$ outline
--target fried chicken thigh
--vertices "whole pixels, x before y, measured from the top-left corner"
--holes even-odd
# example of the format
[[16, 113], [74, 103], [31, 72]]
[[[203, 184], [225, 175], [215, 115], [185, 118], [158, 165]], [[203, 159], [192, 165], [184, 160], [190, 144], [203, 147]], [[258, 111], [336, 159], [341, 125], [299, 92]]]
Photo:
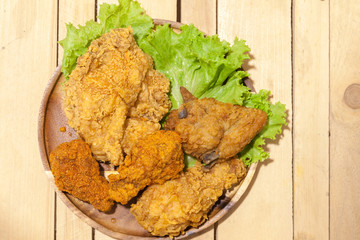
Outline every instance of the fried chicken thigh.
[[[84, 55], [78, 58], [77, 65], [71, 74], [69, 79], [64, 85], [65, 93], [64, 110], [70, 126], [76, 130], [80, 137], [84, 139], [90, 146], [95, 158], [101, 161], [110, 162], [117, 167], [124, 157], [121, 142], [126, 131], [125, 126], [126, 119], [130, 116], [155, 122], [162, 118], [171, 106], [167, 94], [169, 87], [169, 80], [162, 74], [153, 69], [153, 62], [150, 56], [144, 53], [138, 46], [133, 37], [131, 27], [122, 29], [114, 29], [93, 41]], [[146, 101], [150, 114], [141, 108]], [[136, 141], [140, 136], [131, 138]]]
[[125, 204], [130, 200], [137, 195], [139, 191], [152, 184], [161, 184], [168, 180], [177, 178], [184, 167], [184, 157], [181, 145], [181, 140], [178, 134], [172, 131], [167, 131], [161, 130], [150, 134], [140, 140], [132, 149], [129, 155], [127, 155], [123, 163], [119, 166], [118, 171], [119, 174], [113, 174], [109, 176], [110, 190], [109, 189], [110, 197], [121, 204]]
[[180, 178], [168, 181], [161, 185], [153, 185], [147, 188], [137, 202], [131, 206], [130, 212], [134, 215], [139, 223], [148, 231], [154, 235], [163, 236], [168, 235], [172, 237], [183, 233], [188, 226], [197, 227], [203, 223], [207, 218], [209, 212], [222, 194], [224, 190], [231, 188], [234, 184], [238, 184], [246, 175], [246, 168], [244, 163], [238, 159], [231, 159], [231, 160], [218, 163], [208, 172], [204, 172], [199, 162], [193, 167], [182, 173]]
[[104, 177], [100, 175], [99, 166], [98, 162], [93, 157], [89, 145], [79, 139], [60, 144], [50, 155], [50, 160], [51, 170], [55, 179], [55, 183], [59, 190], [67, 192], [79, 199], [88, 202], [98, 209], [105, 212], [110, 210], [115, 203], [109, 198], [109, 186], [107, 181]]
[[185, 88], [181, 87], [181, 92], [185, 103], [178, 109], [171, 111], [165, 125], [165, 129], [176, 131], [181, 136], [183, 144], [184, 152], [201, 160], [206, 164], [212, 163], [218, 159], [227, 159], [233, 157], [243, 149], [263, 128], [266, 124], [267, 120], [267, 114], [259, 109], [249, 108], [234, 104], [220, 102], [212, 98], [197, 99], [189, 92]]

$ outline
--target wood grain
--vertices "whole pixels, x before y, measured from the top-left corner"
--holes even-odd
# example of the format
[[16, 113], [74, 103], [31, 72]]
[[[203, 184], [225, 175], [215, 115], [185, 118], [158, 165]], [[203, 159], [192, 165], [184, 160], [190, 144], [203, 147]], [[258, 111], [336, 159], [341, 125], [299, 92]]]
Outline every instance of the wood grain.
[[273, 97], [272, 102], [279, 101], [286, 104], [288, 116], [288, 127], [284, 129], [284, 135], [274, 142], [269, 141], [267, 147], [271, 155], [270, 159], [259, 165], [257, 175], [254, 179], [253, 185], [233, 213], [227, 218], [222, 220], [218, 227], [217, 239], [231, 239], [235, 238], [248, 239], [292, 239], [293, 235], [292, 218], [292, 157], [291, 114], [292, 104], [291, 88], [292, 78], [291, 55], [291, 1], [282, 1], [272, 0], [268, 1], [252, 0], [237, 1], [233, 0], [218, 0], [218, 33], [221, 38], [231, 41], [237, 36], [246, 40], [251, 49], [250, 55], [252, 59], [243, 68], [248, 71], [253, 82], [256, 90], [265, 89], [272, 90]]
[[[56, 240], [69, 240], [67, 239], [75, 240], [82, 239], [86, 240], [91, 239], [92, 235], [92, 228], [87, 224], [76, 216], [62, 201], [59, 197], [57, 197], [56, 206]], [[90, 1], [86, 0], [79, 1], [63, 0], [59, 0], [59, 29], [58, 35], [60, 40], [66, 37], [66, 28], [65, 23], [71, 23], [76, 26], [80, 24], [80, 25], [84, 25], [86, 21], [94, 19], [95, 11], [95, 1], [93, 0]], [[62, 46], [58, 45], [58, 64], [62, 63], [63, 51]]]
[[0, 2], [0, 20], [2, 24], [0, 30], [0, 100], [1, 104], [0, 111], [0, 149], [1, 153], [0, 168], [0, 239], [54, 239], [54, 193], [50, 186], [41, 163], [38, 149], [36, 125], [41, 98], [49, 77], [56, 66], [56, 29], [57, 19], [56, 2], [50, 1], [34, 3], [30, 1], [7, 1]]
[[56, 234], [56, 239], [63, 240], [80, 240], [82, 239], [87, 240], [91, 239], [92, 235], [92, 229], [89, 225], [74, 214], [62, 201], [58, 196], [57, 198], [56, 225], [57, 229]]
[[216, 27], [217, 21], [217, 17], [216, 0], [199, 0], [195, 1], [191, 0], [181, 0], [181, 17], [180, 21], [185, 24], [193, 24], [202, 31], [207, 34], [211, 35], [216, 34], [217, 26]]
[[139, 0], [139, 1], [141, 5], [145, 10], [147, 14], [153, 18], [175, 21], [177, 20], [177, 1], [175, 0]]
[[329, 96], [329, 1], [294, 1], [294, 81], [293, 85], [294, 101], [294, 203], [294, 233], [295, 239], [329, 239], [329, 233]]
[[330, 239], [342, 239], [347, 240], [359, 238], [360, 232], [360, 188], [357, 186], [360, 181], [360, 163], [359, 159], [360, 155], [360, 110], [352, 108], [344, 102], [344, 95], [347, 88], [353, 84], [360, 84], [359, 63], [360, 65], [360, 46], [359, 48], [360, 36], [359, 28], [360, 22], [360, 8], [359, 1], [355, 0], [347, 0], [345, 1], [330, 1], [330, 90], [330, 177]]

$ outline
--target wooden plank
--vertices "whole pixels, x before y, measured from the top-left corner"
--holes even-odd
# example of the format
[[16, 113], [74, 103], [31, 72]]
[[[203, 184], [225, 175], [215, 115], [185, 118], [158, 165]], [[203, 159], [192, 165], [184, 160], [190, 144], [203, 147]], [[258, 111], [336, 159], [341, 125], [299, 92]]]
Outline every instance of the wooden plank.
[[[86, 240], [91, 239], [92, 235], [92, 228], [87, 224], [80, 219], [65, 206], [61, 199], [57, 197], [56, 216], [56, 239], [63, 240], [74, 239], [82, 239]], [[95, 1], [81, 0], [83, 1], [59, 0], [59, 30], [58, 34], [60, 40], [66, 37], [66, 28], [65, 24], [70, 22], [76, 26], [79, 24], [84, 25], [86, 21], [94, 19], [95, 11]], [[62, 47], [59, 44], [58, 49], [58, 64], [61, 64], [62, 61], [63, 51]]]
[[330, 1], [330, 80], [330, 128], [331, 132], [330, 145], [330, 239], [342, 239], [347, 240], [359, 238], [360, 232], [360, 188], [357, 186], [360, 181], [360, 163], [359, 159], [360, 153], [359, 142], [360, 130], [360, 77], [359, 72], [360, 52], [360, 48], [359, 44], [360, 38], [359, 26], [360, 22], [360, 8], [359, 1], [355, 0], [348, 0], [344, 1]]
[[115, 238], [110, 237], [107, 235], [99, 231], [95, 230], [95, 240], [112, 240]]
[[329, 102], [329, 1], [294, 1], [294, 56], [294, 77], [293, 90], [294, 98], [293, 102], [294, 110], [294, 222], [294, 239], [329, 239], [329, 165]]
[[183, 23], [188, 24], [192, 23], [205, 33], [211, 35], [216, 34], [217, 14], [217, 7], [216, 0], [199, 0], [195, 1], [191, 0], [181, 0], [181, 17], [180, 21]]
[[[199, 0], [195, 1], [189, 0], [181, 0], [181, 17], [180, 21], [187, 24], [192, 23], [198, 28], [207, 34], [216, 34], [216, 0]], [[215, 234], [214, 233], [214, 225], [205, 232], [197, 236], [196, 239], [200, 239], [207, 240], [214, 239]], [[216, 222], [215, 226], [218, 224]]]
[[288, 116], [288, 124], [281, 139], [276, 141], [269, 141], [266, 147], [270, 152], [271, 157], [259, 166], [250, 189], [236, 207], [233, 213], [219, 223], [217, 239], [289, 239], [293, 239], [292, 206], [292, 139], [291, 132], [292, 100], [291, 91], [292, 77], [291, 54], [291, 0], [285, 1], [271, 0], [267, 1], [255, 0], [246, 0], [242, 1], [232, 0], [218, 0], [218, 33], [221, 38], [231, 41], [237, 36], [246, 40], [251, 49], [251, 60], [243, 66], [250, 74], [256, 90], [265, 89], [271, 90], [273, 95], [272, 102], [279, 101], [286, 104]]
[[138, 0], [143, 8], [144, 8], [147, 14], [153, 18], [169, 20], [174, 21], [176, 21], [177, 17], [177, 1], [175, 0]]
[[54, 239], [54, 193], [46, 176], [40, 158], [37, 137], [37, 122], [40, 103], [47, 82], [56, 66], [56, 29], [57, 9], [55, 1], [34, 2], [30, 1], [13, 1], [7, 0], [0, 3], [0, 20], [2, 24], [0, 31], [0, 100], [2, 104], [0, 108], [0, 149], [1, 153], [0, 170], [0, 224], [1, 228], [0, 239]]
[[91, 239], [92, 235], [92, 227], [87, 224], [79, 218], [70, 210], [67, 207], [61, 200], [58, 196], [57, 198], [56, 221], [56, 239], [63, 240], [75, 240], [82, 239], [86, 240]]

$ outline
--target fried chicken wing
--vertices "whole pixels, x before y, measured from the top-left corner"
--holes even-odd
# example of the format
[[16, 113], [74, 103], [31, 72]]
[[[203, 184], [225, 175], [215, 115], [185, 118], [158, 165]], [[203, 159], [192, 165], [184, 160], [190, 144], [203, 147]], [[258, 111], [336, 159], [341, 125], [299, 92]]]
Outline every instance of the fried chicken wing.
[[137, 203], [132, 205], [130, 211], [136, 218], [139, 223], [148, 231], [154, 235], [163, 236], [168, 235], [172, 237], [183, 233], [188, 226], [197, 227], [203, 223], [207, 218], [209, 212], [212, 208], [225, 189], [231, 188], [234, 184], [238, 184], [246, 175], [246, 168], [244, 163], [238, 159], [232, 159], [218, 163], [208, 172], [204, 172], [200, 163], [193, 167], [182, 173], [180, 178], [168, 181], [161, 185], [153, 185], [147, 188], [142, 194]]
[[247, 108], [239, 105], [235, 105], [228, 103], [223, 103], [211, 98], [197, 99], [189, 92], [185, 88], [181, 87], [181, 92], [184, 99], [184, 103], [179, 109], [171, 111], [165, 125], [165, 129], [173, 130], [180, 134], [183, 144], [184, 151], [188, 154], [202, 160], [205, 164], [209, 164], [218, 159], [227, 159], [233, 157], [243, 149], [262, 129], [266, 125], [267, 119], [267, 114], [259, 109]]
[[67, 192], [80, 200], [88, 202], [98, 209], [105, 212], [110, 210], [115, 203], [109, 197], [109, 187], [108, 183], [104, 177], [100, 175], [98, 162], [93, 157], [89, 145], [79, 139], [60, 144], [55, 150], [50, 153], [50, 160], [51, 170], [55, 179], [55, 183], [59, 190]]
[[[160, 120], [170, 107], [170, 101], [167, 95], [169, 88], [169, 80], [163, 75], [153, 69], [153, 62], [150, 56], [144, 53], [138, 46], [133, 37], [131, 27], [122, 29], [114, 29], [93, 41], [84, 55], [78, 58], [77, 65], [71, 74], [69, 79], [64, 85], [65, 93], [64, 110], [70, 126], [76, 130], [80, 137], [84, 139], [90, 146], [95, 158], [100, 161], [109, 162], [116, 166], [123, 160], [124, 156], [121, 143], [125, 133], [125, 122], [129, 115], [155, 122]], [[143, 109], [149, 107], [149, 111]]]
[[177, 178], [184, 167], [184, 158], [181, 146], [181, 140], [178, 134], [172, 131], [168, 131], [160, 130], [146, 136], [138, 141], [138, 142], [132, 149], [129, 155], [127, 155], [123, 163], [119, 166], [118, 171], [119, 174], [113, 174], [109, 176], [110, 189], [109, 192], [111, 198], [120, 203], [125, 204], [131, 199], [137, 195], [139, 191], [143, 189], [147, 186], [156, 183], [161, 184], [168, 180]]

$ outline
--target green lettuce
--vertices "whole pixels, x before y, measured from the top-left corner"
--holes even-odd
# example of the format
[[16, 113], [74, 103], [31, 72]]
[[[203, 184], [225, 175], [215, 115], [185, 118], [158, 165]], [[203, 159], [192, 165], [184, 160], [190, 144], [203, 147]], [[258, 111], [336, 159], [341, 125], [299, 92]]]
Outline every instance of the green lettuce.
[[[171, 85], [171, 90], [169, 94], [172, 104], [172, 109], [177, 109], [182, 103], [182, 98], [180, 92], [180, 86], [184, 86], [198, 98], [214, 98], [220, 101], [260, 109], [266, 112], [268, 116], [268, 123], [260, 133], [238, 155], [247, 165], [267, 159], [270, 155], [262, 147], [265, 143], [265, 139], [275, 139], [276, 135], [281, 133], [282, 127], [286, 122], [285, 105], [280, 103], [273, 104], [269, 101], [270, 91], [262, 90], [257, 93], [252, 93], [243, 83], [243, 79], [250, 75], [241, 68], [244, 61], [250, 58], [247, 53], [251, 50], [243, 40], [235, 39], [232, 45], [225, 41], [221, 41], [217, 35], [206, 36], [192, 24], [181, 26], [181, 33], [175, 33], [168, 25], [158, 26], [154, 29], [152, 19], [144, 13], [144, 11], [137, 2], [130, 0], [119, 0], [119, 5], [105, 4], [101, 5], [98, 18], [101, 22], [88, 21], [85, 26], [74, 27], [71, 23], [67, 25], [67, 37], [59, 43], [64, 47], [64, 55], [62, 71], [67, 79], [75, 67], [77, 58], [86, 52], [92, 40], [96, 39], [111, 29], [131, 26], [134, 31], [135, 39], [142, 50], [152, 56], [156, 69], [164, 74], [169, 78]], [[193, 166], [195, 159], [186, 155], [185, 160], [187, 167]]]
[[[268, 117], [268, 123], [260, 133], [245, 148], [238, 156], [248, 165], [255, 162], [263, 161], [270, 156], [261, 146], [265, 144], [265, 138], [274, 139], [276, 135], [281, 133], [282, 127], [286, 122], [285, 105], [280, 103], [272, 104], [269, 102], [270, 91], [262, 90], [258, 93], [252, 93], [249, 88], [243, 84], [243, 78], [250, 76], [247, 72], [240, 70], [244, 60], [249, 59], [247, 52], [251, 50], [245, 43], [245, 41], [236, 39], [231, 47], [228, 42], [220, 40], [217, 35], [205, 37], [204, 34], [192, 25], [185, 25], [181, 27], [181, 33], [176, 33], [167, 25], [157, 27], [155, 31], [141, 41], [140, 46], [144, 51], [152, 56], [157, 70], [163, 73], [169, 78], [171, 85], [170, 98], [172, 102], [172, 108], [177, 109], [182, 103], [182, 99], [179, 87], [184, 86], [198, 98], [214, 98], [223, 102], [242, 105], [248, 107], [261, 109], [267, 113]], [[195, 159], [187, 156], [186, 161], [187, 165], [192, 165]]]
[[242, 78], [248, 76], [245, 71], [235, 71], [240, 68], [244, 60], [249, 58], [248, 54], [244, 53], [250, 51], [249, 47], [245, 45], [245, 41], [236, 39], [232, 47], [227, 41], [220, 41], [217, 35], [205, 37], [204, 34], [192, 25], [182, 25], [180, 34], [175, 33], [168, 25], [157, 26], [155, 31], [141, 41], [139, 45], [144, 51], [153, 57], [156, 69], [165, 74], [171, 80], [171, 87], [170, 98], [174, 109], [177, 109], [182, 103], [182, 99], [179, 87], [183, 86], [199, 98], [206, 96], [210, 97], [221, 89], [227, 79], [236, 73], [237, 77]]
[[105, 33], [110, 31], [111, 29], [128, 27], [130, 25], [133, 29], [134, 38], [139, 41], [150, 33], [153, 27], [153, 21], [148, 15], [144, 14], [145, 12], [140, 6], [138, 2], [131, 0], [119, 0], [119, 4], [107, 4], [105, 3], [100, 6], [99, 14], [98, 18], [100, 22], [96, 22], [92, 20], [86, 22], [85, 26], [79, 25], [77, 29], [73, 24], [69, 23], [66, 25], [67, 33], [65, 38], [58, 43], [64, 48], [64, 54], [62, 64], [62, 71], [66, 79], [67, 79], [76, 65], [77, 58], [87, 52], [88, 47], [93, 40], [98, 38]]

